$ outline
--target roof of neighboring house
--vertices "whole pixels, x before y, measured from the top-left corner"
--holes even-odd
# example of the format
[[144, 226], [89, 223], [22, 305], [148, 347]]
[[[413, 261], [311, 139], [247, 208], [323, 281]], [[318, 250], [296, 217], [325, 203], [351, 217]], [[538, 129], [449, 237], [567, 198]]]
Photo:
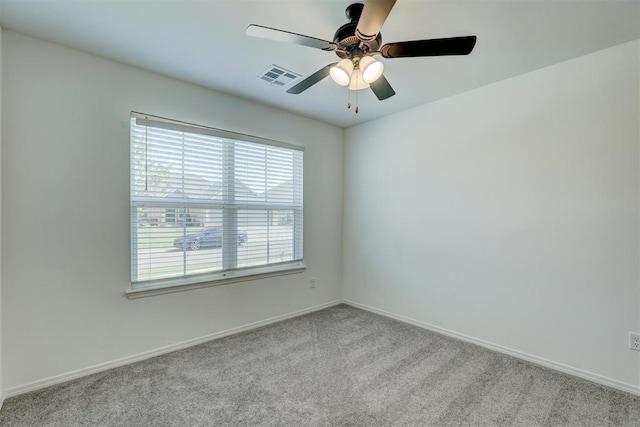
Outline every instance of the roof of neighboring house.
[[[161, 196], [168, 199], [185, 200], [183, 199], [206, 200], [221, 200], [223, 195], [223, 187], [221, 182], [213, 182], [204, 180], [200, 180], [195, 182], [189, 180], [183, 189], [175, 188]], [[240, 180], [236, 180], [235, 185], [235, 199], [239, 201], [248, 202], [265, 202], [265, 193], [259, 194], [255, 192], [246, 184]]]

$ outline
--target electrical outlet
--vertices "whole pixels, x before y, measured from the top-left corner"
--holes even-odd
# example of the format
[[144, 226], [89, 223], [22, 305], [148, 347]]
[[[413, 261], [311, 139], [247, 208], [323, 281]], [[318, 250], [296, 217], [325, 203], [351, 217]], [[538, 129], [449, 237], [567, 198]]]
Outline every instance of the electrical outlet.
[[310, 277], [310, 288], [315, 288], [315, 284], [316, 280], [313, 276], [311, 279]]
[[640, 335], [639, 333], [629, 332], [629, 346], [630, 350], [639, 351], [640, 351]]

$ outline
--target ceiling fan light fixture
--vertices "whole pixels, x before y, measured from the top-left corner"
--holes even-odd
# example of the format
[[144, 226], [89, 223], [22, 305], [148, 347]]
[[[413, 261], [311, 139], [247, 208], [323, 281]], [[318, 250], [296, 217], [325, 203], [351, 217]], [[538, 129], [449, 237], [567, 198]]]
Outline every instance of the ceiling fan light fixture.
[[363, 79], [363, 74], [362, 69], [358, 68], [353, 71], [348, 88], [350, 90], [359, 90], [366, 89], [370, 87], [369, 83], [365, 82]]
[[383, 73], [384, 69], [384, 65], [381, 61], [376, 61], [373, 57], [369, 56], [364, 56], [359, 63], [359, 67], [362, 71], [362, 78], [364, 82], [368, 83], [372, 83], [378, 79]]
[[350, 78], [353, 72], [354, 66], [353, 62], [349, 59], [343, 59], [330, 69], [330, 75], [333, 80], [338, 84], [342, 86], [347, 86], [350, 82]]

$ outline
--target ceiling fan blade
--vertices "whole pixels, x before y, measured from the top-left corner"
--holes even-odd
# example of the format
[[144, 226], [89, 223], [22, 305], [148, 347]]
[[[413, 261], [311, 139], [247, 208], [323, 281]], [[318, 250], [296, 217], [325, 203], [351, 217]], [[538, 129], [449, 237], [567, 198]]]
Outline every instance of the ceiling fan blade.
[[335, 50], [337, 46], [335, 43], [320, 39], [308, 36], [286, 31], [253, 24], [250, 24], [246, 30], [246, 35], [255, 37], [296, 44], [319, 49], [327, 51], [331, 51]]
[[379, 78], [372, 83], [370, 83], [370, 87], [378, 99], [381, 101], [395, 95], [395, 91], [394, 90], [384, 76], [382, 74]]
[[356, 30], [356, 35], [359, 40], [364, 41], [370, 41], [376, 38], [389, 14], [396, 1], [397, 0], [367, 0], [362, 11]]
[[476, 43], [476, 36], [465, 36], [463, 37], [458, 37], [435, 39], [410, 41], [384, 44], [380, 49], [381, 55], [386, 58], [418, 57], [431, 56], [458, 55], [467, 55], [472, 51]]
[[338, 63], [331, 63], [317, 71], [316, 72], [292, 87], [286, 91], [286, 93], [293, 94], [298, 94], [304, 91], [322, 80], [327, 77], [330, 73], [330, 69]]

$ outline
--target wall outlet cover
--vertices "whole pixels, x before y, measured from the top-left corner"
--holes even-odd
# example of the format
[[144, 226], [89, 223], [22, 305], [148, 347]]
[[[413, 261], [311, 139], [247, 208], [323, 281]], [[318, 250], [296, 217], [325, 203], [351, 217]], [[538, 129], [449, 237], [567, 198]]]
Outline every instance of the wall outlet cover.
[[640, 333], [629, 332], [629, 349], [636, 351], [640, 351]]

